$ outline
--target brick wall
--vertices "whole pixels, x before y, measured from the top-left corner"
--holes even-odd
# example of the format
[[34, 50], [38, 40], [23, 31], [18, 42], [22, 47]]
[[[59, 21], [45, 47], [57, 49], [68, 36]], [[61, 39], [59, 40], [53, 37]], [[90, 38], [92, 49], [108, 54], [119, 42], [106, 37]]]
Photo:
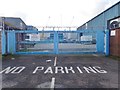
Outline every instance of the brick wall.
[[110, 55], [117, 56], [119, 56], [120, 58], [120, 29], [116, 29], [115, 28], [116, 32], [115, 36], [110, 36]]

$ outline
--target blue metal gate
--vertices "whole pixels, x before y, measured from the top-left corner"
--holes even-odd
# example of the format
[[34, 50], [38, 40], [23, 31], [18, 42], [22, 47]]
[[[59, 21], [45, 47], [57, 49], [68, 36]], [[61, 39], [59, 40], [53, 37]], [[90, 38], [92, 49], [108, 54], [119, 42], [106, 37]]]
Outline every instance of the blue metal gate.
[[[89, 30], [73, 31], [36, 31], [32, 30], [26, 31], [7, 31], [3, 30], [5, 31], [2, 31], [2, 54], [8, 53], [15, 54], [90, 54], [99, 53], [108, 55], [109, 53], [109, 33], [108, 31], [104, 32], [106, 31], [96, 30], [98, 31], [93, 30]], [[6, 32], [7, 33], [7, 37], [3, 34]], [[5, 47], [6, 43], [7, 43], [7, 49], [7, 51]], [[6, 41], [6, 38], [7, 38], [7, 42]]]

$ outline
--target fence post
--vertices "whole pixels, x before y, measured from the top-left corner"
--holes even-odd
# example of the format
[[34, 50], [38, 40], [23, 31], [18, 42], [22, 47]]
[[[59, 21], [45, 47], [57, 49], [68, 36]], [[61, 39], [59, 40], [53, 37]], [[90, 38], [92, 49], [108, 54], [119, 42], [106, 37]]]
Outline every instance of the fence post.
[[2, 30], [2, 34], [1, 36], [2, 40], [1, 38], [2, 47], [1, 45], [2, 51], [2, 55], [7, 53], [6, 50], [6, 39], [5, 30]]
[[96, 35], [97, 39], [97, 52], [100, 53], [104, 53], [104, 32], [100, 30], [97, 31], [97, 37]]
[[109, 44], [110, 46], [110, 36], [109, 32], [110, 34], [109, 30], [105, 30], [106, 35], [105, 42], [106, 40], [105, 44], [106, 42], [105, 47], [105, 54], [107, 57], [110, 53], [109, 48], [110, 48]]
[[58, 42], [59, 44], [58, 37], [58, 32], [56, 30], [54, 33], [54, 53], [57, 54], [59, 53], [58, 48]]
[[8, 47], [8, 51], [7, 49], [8, 53], [13, 54], [16, 52], [16, 43], [15, 38], [16, 40], [15, 35], [15, 31], [9, 31], [8, 34], [8, 39], [7, 37], [8, 41], [8, 46], [7, 44]]

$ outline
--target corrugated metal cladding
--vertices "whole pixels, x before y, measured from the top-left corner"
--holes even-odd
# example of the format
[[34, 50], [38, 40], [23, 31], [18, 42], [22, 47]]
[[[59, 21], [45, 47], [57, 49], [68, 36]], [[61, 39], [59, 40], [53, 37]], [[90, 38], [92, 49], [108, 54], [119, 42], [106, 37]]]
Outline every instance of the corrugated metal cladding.
[[107, 29], [107, 21], [113, 18], [120, 16], [120, 1], [114, 5], [100, 14], [92, 19], [85, 23], [81, 26], [76, 29], [78, 30], [82, 30], [86, 29], [95, 30], [103, 30]]
[[[4, 28], [6, 30], [12, 30], [10, 29], [19, 30], [26, 30], [27, 28], [26, 24], [25, 24], [21, 18], [11, 17], [0, 17], [1, 18], [0, 21], [1, 25], [3, 25], [2, 23], [4, 22]], [[3, 27], [3, 26], [2, 26], [2, 27]]]
[[120, 17], [120, 4], [119, 2], [118, 9], [119, 15]]

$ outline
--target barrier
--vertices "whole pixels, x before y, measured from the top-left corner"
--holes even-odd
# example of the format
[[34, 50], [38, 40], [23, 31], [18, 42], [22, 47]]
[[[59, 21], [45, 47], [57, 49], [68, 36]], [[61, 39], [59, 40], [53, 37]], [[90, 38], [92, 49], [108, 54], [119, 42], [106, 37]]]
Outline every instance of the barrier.
[[[94, 53], [99, 54], [97, 53], [109, 55], [109, 43], [108, 38], [109, 40], [109, 35], [107, 31], [95, 30], [89, 30], [71, 31], [44, 31], [24, 30], [8, 31], [4, 30], [3, 32], [2, 30], [2, 54], [10, 53], [11, 54], [96, 54]], [[7, 37], [6, 35], [5, 33], [7, 33]], [[6, 47], [5, 45], [7, 45], [7, 49]]]

